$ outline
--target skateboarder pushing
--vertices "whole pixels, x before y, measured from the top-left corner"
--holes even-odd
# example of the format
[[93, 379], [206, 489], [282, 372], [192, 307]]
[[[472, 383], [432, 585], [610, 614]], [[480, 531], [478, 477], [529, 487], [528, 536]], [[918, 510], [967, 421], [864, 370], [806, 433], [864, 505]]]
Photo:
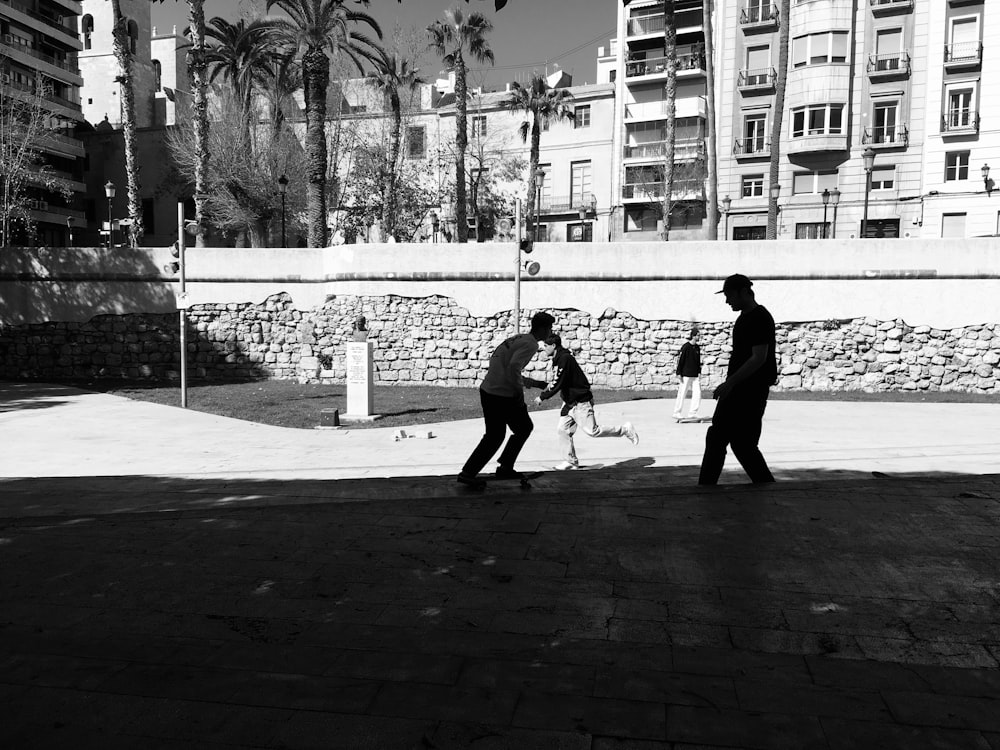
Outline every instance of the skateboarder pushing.
[[551, 357], [555, 371], [555, 380], [535, 400], [536, 405], [558, 393], [563, 401], [557, 432], [565, 460], [554, 468], [562, 470], [579, 469], [579, 462], [576, 455], [573, 437], [579, 424], [590, 437], [627, 437], [634, 445], [638, 443], [638, 436], [634, 426], [628, 421], [619, 426], [599, 426], [596, 419], [590, 382], [570, 351], [562, 346], [561, 338], [556, 334], [550, 334], [545, 340], [543, 347], [547, 355]]
[[492, 354], [486, 375], [479, 389], [485, 425], [484, 435], [466, 462], [457, 478], [457, 482], [477, 488], [484, 487], [485, 481], [477, 476], [503, 442], [508, 426], [512, 432], [498, 460], [496, 474], [498, 478], [524, 479], [513, 467], [521, 449], [534, 428], [524, 398], [524, 387], [544, 388], [546, 383], [522, 375], [522, 370], [538, 351], [538, 342], [547, 339], [556, 320], [547, 312], [538, 312], [532, 317], [531, 332], [510, 337], [498, 346]]

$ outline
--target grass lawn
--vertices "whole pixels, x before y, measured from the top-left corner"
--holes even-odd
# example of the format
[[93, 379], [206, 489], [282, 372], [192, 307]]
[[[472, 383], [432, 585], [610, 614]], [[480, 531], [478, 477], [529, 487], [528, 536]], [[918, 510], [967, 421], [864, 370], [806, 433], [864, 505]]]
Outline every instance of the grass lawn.
[[[311, 429], [320, 424], [320, 412], [324, 409], [339, 409], [342, 415], [346, 410], [346, 386], [342, 384], [300, 384], [294, 381], [265, 380], [248, 382], [197, 382], [188, 386], [188, 407], [198, 411], [277, 426]], [[401, 427], [437, 422], [481, 418], [478, 390], [474, 388], [450, 388], [434, 386], [376, 386], [374, 398], [375, 412], [384, 416], [376, 422], [352, 424], [352, 428], [377, 427]], [[887, 393], [840, 392], [772, 392], [772, 399], [840, 401], [940, 402], [975, 402], [996, 403], [997, 397], [982, 394], [893, 392]], [[144, 401], [180, 407], [179, 383], [103, 381], [73, 382], [78, 387]], [[594, 390], [597, 404], [642, 399], [675, 398], [676, 390]], [[710, 397], [707, 384], [703, 384], [703, 396]], [[554, 408], [556, 403], [549, 400], [543, 408]], [[530, 390], [528, 398], [533, 398], [538, 391]]]

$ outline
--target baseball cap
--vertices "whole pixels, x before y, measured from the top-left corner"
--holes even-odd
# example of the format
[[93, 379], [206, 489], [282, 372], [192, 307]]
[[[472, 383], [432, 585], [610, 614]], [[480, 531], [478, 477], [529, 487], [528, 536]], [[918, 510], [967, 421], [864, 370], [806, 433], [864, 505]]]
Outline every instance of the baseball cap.
[[753, 282], [747, 276], [740, 274], [733, 274], [725, 279], [722, 289], [715, 293], [719, 294], [746, 288], [747, 289], [752, 288]]

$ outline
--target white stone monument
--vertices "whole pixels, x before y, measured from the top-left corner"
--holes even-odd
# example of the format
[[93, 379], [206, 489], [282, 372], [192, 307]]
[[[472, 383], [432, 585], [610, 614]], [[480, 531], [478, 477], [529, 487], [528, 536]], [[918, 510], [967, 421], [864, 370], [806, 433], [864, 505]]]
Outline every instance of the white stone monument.
[[369, 341], [349, 341], [346, 346], [347, 413], [340, 416], [342, 421], [373, 421], [382, 416], [374, 414], [374, 374], [373, 357], [375, 342]]

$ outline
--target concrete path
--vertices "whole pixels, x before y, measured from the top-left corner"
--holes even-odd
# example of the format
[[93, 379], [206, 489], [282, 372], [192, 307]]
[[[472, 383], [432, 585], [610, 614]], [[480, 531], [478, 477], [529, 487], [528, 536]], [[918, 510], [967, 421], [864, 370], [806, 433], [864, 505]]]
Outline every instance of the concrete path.
[[[607, 423], [628, 417], [638, 425], [643, 441], [578, 439], [581, 456], [606, 468], [543, 475], [530, 490], [498, 481], [481, 493], [460, 489], [450, 476], [480, 434], [476, 422], [431, 426], [441, 437], [392, 442], [390, 430], [315, 433], [269, 428], [61, 388], [4, 384], [0, 406], [0, 748], [280, 748], [652, 750], [800, 749], [1000, 750], [1000, 441], [996, 405], [911, 405], [772, 402], [765, 428], [765, 451], [783, 481], [755, 489], [734, 471], [718, 489], [693, 486], [704, 426], [672, 424], [663, 400], [608, 404], [598, 411]], [[540, 412], [525, 467], [555, 461], [554, 412]]]

